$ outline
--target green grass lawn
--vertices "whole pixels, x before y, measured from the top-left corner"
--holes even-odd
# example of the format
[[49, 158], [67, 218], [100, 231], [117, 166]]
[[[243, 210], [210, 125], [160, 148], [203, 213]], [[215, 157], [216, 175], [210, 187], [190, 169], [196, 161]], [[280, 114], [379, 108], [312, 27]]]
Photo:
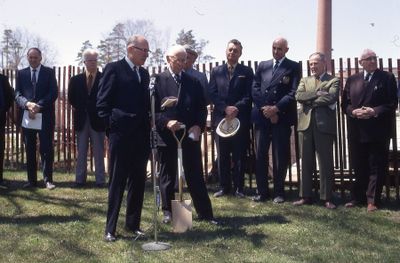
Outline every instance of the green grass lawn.
[[42, 187], [32, 190], [21, 189], [26, 177], [25, 172], [5, 172], [5, 179], [11, 183], [8, 190], [0, 189], [0, 262], [183, 262], [187, 263], [208, 262], [400, 262], [400, 220], [399, 203], [393, 200], [386, 202], [382, 209], [374, 213], [367, 213], [365, 207], [346, 209], [342, 206], [345, 200], [335, 199], [340, 207], [332, 212], [319, 205], [300, 207], [293, 207], [290, 202], [296, 199], [296, 193], [288, 192], [289, 201], [281, 205], [275, 205], [270, 201], [260, 204], [253, 203], [250, 199], [238, 199], [234, 197], [211, 198], [215, 216], [225, 223], [221, 226], [216, 226], [203, 222], [194, 219], [193, 229], [183, 234], [172, 233], [171, 225], [160, 225], [159, 241], [171, 244], [171, 249], [159, 252], [144, 252], [141, 247], [145, 243], [153, 241], [152, 218], [153, 205], [152, 186], [148, 181], [142, 218], [142, 227], [148, 234], [147, 238], [134, 241], [130, 234], [123, 229], [125, 211], [123, 203], [117, 230], [119, 239], [114, 243], [105, 243], [103, 238], [107, 205], [107, 189], [95, 188], [93, 175], [89, 177], [89, 186], [82, 189], [73, 188], [74, 174], [55, 174], [56, 189], [52, 191], [47, 190]]

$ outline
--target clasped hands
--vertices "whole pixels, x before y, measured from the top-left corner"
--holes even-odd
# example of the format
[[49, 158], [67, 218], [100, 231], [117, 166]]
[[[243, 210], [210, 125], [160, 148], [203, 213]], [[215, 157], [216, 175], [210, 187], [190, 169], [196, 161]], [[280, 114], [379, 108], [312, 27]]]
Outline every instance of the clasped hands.
[[277, 113], [279, 112], [278, 106], [277, 108], [274, 104], [274, 106], [267, 105], [262, 107], [261, 108], [262, 112], [264, 116], [264, 117], [269, 118], [272, 124], [278, 123], [279, 117]]
[[[195, 126], [189, 127], [191, 128], [187, 131], [190, 138], [194, 141], [199, 141], [201, 133], [201, 130], [199, 126], [197, 125], [193, 125]], [[182, 123], [176, 120], [169, 120], [167, 124], [167, 130], [168, 128], [171, 132], [175, 132], [181, 129]]]
[[352, 115], [356, 118], [361, 119], [368, 119], [376, 116], [376, 113], [374, 109], [370, 107], [366, 107], [362, 106], [363, 107], [355, 109], [352, 111]]
[[39, 113], [41, 109], [41, 106], [40, 105], [33, 102], [27, 102], [26, 105], [26, 107], [29, 113], [29, 118], [31, 119], [35, 119], [36, 112], [37, 113]]

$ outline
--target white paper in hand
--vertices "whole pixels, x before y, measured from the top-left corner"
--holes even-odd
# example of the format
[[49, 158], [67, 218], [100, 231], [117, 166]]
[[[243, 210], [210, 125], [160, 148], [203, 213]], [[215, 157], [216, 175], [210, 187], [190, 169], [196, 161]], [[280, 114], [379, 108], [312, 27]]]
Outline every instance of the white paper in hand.
[[33, 119], [29, 118], [29, 112], [28, 110], [24, 110], [24, 112], [21, 125], [23, 125], [21, 126], [28, 129], [41, 130], [42, 128], [42, 113], [36, 113], [35, 115], [35, 119]]

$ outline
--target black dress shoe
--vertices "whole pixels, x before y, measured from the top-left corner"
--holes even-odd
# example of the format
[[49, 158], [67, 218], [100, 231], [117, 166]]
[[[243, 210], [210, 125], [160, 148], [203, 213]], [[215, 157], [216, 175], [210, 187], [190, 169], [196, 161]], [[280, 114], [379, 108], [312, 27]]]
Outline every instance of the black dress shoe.
[[257, 202], [265, 202], [267, 199], [268, 198], [260, 195], [256, 195], [258, 196], [254, 196], [252, 199], [252, 201]]
[[0, 189], [8, 189], [8, 184], [3, 180], [1, 180], [0, 183]]
[[221, 197], [227, 194], [227, 192], [223, 190], [220, 190], [216, 192], [216, 194], [215, 192], [213, 196], [217, 198], [220, 197]]
[[112, 242], [116, 241], [116, 239], [115, 235], [114, 235], [110, 233], [106, 233], [104, 237], [104, 240], [107, 242]]
[[22, 187], [26, 189], [28, 188], [32, 188], [36, 187], [36, 184], [35, 184], [28, 182], [26, 183], [22, 186]]

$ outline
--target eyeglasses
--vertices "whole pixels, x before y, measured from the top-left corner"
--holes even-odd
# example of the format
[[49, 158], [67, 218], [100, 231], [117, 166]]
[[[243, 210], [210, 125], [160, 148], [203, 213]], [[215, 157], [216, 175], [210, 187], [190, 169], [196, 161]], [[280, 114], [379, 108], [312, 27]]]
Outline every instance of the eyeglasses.
[[377, 61], [377, 56], [372, 56], [362, 59], [363, 62], [363, 60], [368, 61]]
[[151, 51], [149, 49], [141, 48], [135, 46], [131, 46], [134, 48], [146, 53], [151, 53]]

